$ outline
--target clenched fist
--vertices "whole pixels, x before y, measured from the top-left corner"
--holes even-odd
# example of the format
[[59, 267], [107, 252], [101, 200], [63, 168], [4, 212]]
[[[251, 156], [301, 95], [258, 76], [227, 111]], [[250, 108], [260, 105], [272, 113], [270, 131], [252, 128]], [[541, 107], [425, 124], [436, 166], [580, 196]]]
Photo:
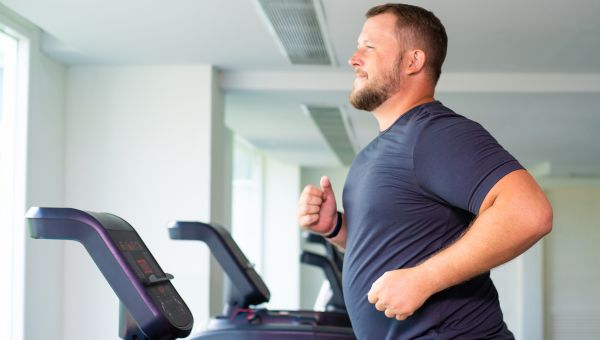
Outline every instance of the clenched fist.
[[321, 189], [311, 185], [305, 187], [299, 199], [297, 212], [298, 222], [300, 226], [316, 233], [325, 234], [329, 232], [334, 228], [337, 217], [337, 208], [335, 196], [332, 189], [328, 176], [323, 176], [320, 181]]
[[436, 292], [433, 282], [417, 267], [412, 268], [400, 269], [386, 272], [378, 279], [373, 284], [368, 294], [368, 299], [370, 303], [374, 304], [376, 309], [385, 313], [386, 317], [400, 320], [404, 320], [409, 317], [424, 304], [427, 299]]

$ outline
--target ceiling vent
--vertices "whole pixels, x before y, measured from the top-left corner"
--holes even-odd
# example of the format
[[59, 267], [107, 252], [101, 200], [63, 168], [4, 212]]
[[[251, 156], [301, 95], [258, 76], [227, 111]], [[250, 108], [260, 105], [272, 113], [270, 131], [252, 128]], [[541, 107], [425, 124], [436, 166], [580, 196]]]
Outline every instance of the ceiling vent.
[[346, 166], [350, 165], [355, 156], [355, 153], [352, 140], [355, 140], [354, 135], [354, 130], [349, 120], [339, 107], [316, 106], [310, 105], [304, 105], [304, 109], [313, 120], [332, 149], [342, 164]]
[[323, 33], [324, 16], [322, 6], [319, 0], [258, 0], [261, 8], [271, 29], [277, 37], [285, 53], [288, 57], [292, 64], [311, 65], [334, 65], [333, 51], [327, 39]]

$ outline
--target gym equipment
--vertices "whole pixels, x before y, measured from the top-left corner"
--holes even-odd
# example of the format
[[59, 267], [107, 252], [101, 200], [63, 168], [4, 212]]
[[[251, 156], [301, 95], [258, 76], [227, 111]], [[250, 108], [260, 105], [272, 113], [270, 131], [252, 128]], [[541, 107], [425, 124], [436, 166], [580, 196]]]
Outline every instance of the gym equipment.
[[303, 231], [303, 237], [308, 243], [321, 244], [325, 249], [327, 258], [328, 258], [333, 262], [340, 273], [342, 272], [343, 262], [344, 255], [332, 244], [326, 240], [323, 236], [313, 233], [307, 231]]
[[192, 314], [171, 283], [173, 276], [163, 271], [135, 230], [124, 220], [112, 214], [83, 211], [69, 208], [53, 208], [36, 207], [29, 209], [26, 215], [31, 237], [37, 239], [53, 239], [78, 241], [84, 246], [121, 302], [120, 338], [128, 340], [159, 340], [182, 338], [190, 334], [193, 324]]
[[315, 310], [319, 310], [334, 311], [342, 313], [347, 312], [343, 296], [341, 274], [343, 262], [343, 254], [338, 250], [322, 236], [312, 233], [306, 232], [302, 235], [307, 242], [323, 245], [326, 251], [326, 256], [321, 255], [308, 251], [304, 250], [301, 255], [301, 262], [305, 264], [315, 266], [321, 268], [325, 274], [326, 280], [323, 284], [315, 302]]
[[[229, 278], [232, 283], [227, 299], [224, 315], [214, 317], [210, 321], [206, 331], [196, 335], [196, 339], [272, 339], [309, 339], [330, 340], [355, 339], [347, 313], [333, 312], [301, 311], [272, 311], [251, 306], [267, 302], [270, 298], [270, 294], [265, 284], [226, 229], [218, 225], [198, 222], [178, 221], [169, 225], [169, 234], [172, 239], [183, 240], [195, 240], [204, 241]], [[311, 257], [309, 261], [315, 260]]]

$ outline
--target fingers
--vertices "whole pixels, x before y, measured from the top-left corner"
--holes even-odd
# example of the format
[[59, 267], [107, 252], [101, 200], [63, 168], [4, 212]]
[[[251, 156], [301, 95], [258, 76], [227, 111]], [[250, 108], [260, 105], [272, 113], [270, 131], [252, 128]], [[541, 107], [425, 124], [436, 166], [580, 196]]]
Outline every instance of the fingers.
[[375, 303], [375, 308], [379, 311], [386, 311], [387, 309], [387, 305], [382, 302], [383, 301], [377, 301], [379, 302]]
[[303, 204], [298, 206], [298, 212], [299, 216], [309, 215], [313, 214], [317, 214], [318, 215], [320, 211], [320, 205], [308, 204]]
[[317, 197], [322, 200], [323, 192], [323, 191], [311, 185], [307, 185], [303, 190], [300, 197], [300, 201], [306, 200], [307, 199], [311, 197]]
[[385, 316], [389, 318], [395, 318], [396, 316], [396, 314], [389, 309], [385, 309], [384, 312]]
[[[395, 318], [398, 320], [404, 320], [409, 316], [413, 314], [407, 315], [409, 314], [398, 314], [392, 307], [387, 304], [382, 300], [375, 297], [371, 296], [371, 293], [369, 296], [369, 302], [373, 303], [378, 311], [384, 312], [385, 316], [389, 318]], [[373, 301], [376, 299], [374, 303]]]
[[320, 195], [318, 196], [310, 194], [311, 195], [303, 195], [300, 197], [298, 205], [300, 206], [311, 205], [315, 206], [319, 206], [322, 204], [323, 200]]
[[368, 301], [372, 304], [376, 304], [380, 299], [380, 293], [381, 281], [385, 279], [385, 272], [381, 277], [374, 282], [373, 283], [370, 290], [368, 294]]
[[[412, 313], [403, 313], [390, 306], [380, 299], [378, 299], [374, 304], [376, 309], [379, 311], [384, 312], [385, 316], [389, 318], [394, 318], [400, 321], [406, 319], [412, 315], [414, 314]], [[369, 301], [372, 303], [374, 302]]]
[[394, 280], [392, 272], [386, 272], [377, 280], [373, 284], [367, 296], [369, 303], [373, 304], [376, 310], [384, 313], [387, 318], [394, 318], [398, 320], [404, 320], [413, 315], [415, 310], [407, 305], [404, 300], [398, 300], [398, 294], [394, 293], [390, 296], [390, 290], [391, 280]]
[[318, 222], [321, 205], [323, 202], [323, 192], [319, 189], [313, 186], [309, 185], [304, 188], [298, 203], [297, 212], [298, 222], [300, 226], [304, 227], [308, 227]]
[[378, 301], [378, 294], [372, 287], [369, 293], [368, 294], [368, 301], [372, 304], [376, 304]]
[[317, 214], [312, 214], [308, 215], [298, 216], [298, 221], [300, 226], [305, 227], [312, 225], [318, 221], [319, 219], [319, 215]]
[[[395, 315], [395, 316], [396, 319], [400, 321], [404, 320], [413, 315], [413, 313], [407, 313], [405, 314], [399, 314]], [[390, 317], [394, 317], [394, 316], [387, 316]]]
[[298, 201], [298, 216], [309, 214], [318, 214], [322, 203], [323, 205], [323, 192], [315, 187], [309, 185], [305, 187]]
[[328, 178], [324, 176], [320, 180], [321, 188], [309, 185], [304, 188], [299, 199], [297, 209], [297, 217], [300, 227], [308, 229], [313, 232], [319, 233], [323, 234], [331, 230], [334, 225], [335, 221], [337, 207], [334, 193]]

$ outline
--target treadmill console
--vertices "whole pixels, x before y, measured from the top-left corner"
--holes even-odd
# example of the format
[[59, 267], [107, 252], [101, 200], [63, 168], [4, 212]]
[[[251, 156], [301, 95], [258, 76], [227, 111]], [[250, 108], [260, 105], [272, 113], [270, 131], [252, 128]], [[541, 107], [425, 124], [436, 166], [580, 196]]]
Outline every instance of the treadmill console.
[[172, 275], [163, 272], [160, 267], [136, 232], [130, 231], [107, 229], [109, 235], [131, 267], [139, 280], [154, 303], [172, 324], [178, 327], [184, 327], [191, 321], [189, 312], [187, 308], [169, 280], [174, 278]]

